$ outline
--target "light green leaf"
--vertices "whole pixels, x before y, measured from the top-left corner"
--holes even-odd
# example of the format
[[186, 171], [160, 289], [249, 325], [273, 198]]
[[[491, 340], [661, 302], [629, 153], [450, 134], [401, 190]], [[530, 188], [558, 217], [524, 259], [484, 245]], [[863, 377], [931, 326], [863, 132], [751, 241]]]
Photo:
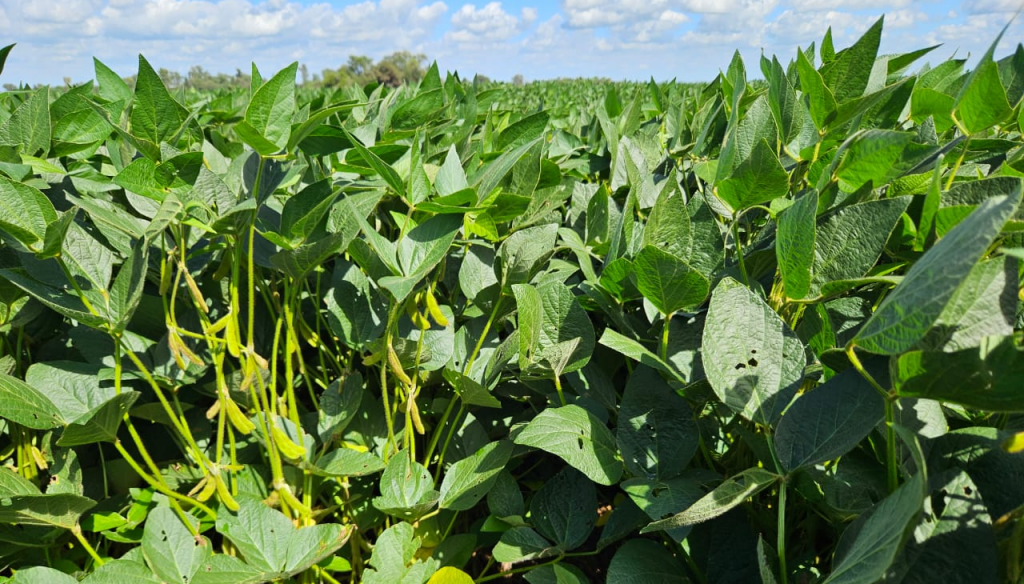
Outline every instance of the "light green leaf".
[[868, 84], [878, 51], [883, 27], [884, 19], [884, 14], [851, 46], [837, 53], [833, 59], [821, 68], [821, 75], [826, 85], [834, 95], [837, 102], [841, 103], [862, 96]]
[[537, 287], [526, 284], [516, 284], [512, 286], [520, 314], [520, 367], [526, 375], [544, 377], [559, 376], [582, 368], [590, 359], [595, 343], [594, 329], [589, 317], [569, 288], [559, 281], [549, 281]]
[[558, 552], [558, 547], [552, 544], [534, 530], [528, 527], [515, 527], [502, 533], [499, 541], [493, 549], [493, 556], [497, 561], [505, 563], [512, 563], [543, 558], [553, 555]]
[[847, 143], [841, 159], [835, 171], [841, 189], [848, 192], [854, 192], [870, 182], [875, 189], [888, 181], [899, 168], [895, 164], [902, 156], [915, 137], [915, 133], [875, 129], [871, 129], [857, 135]]
[[1011, 106], [1008, 102], [1006, 93], [999, 76], [998, 65], [989, 57], [983, 60], [971, 74], [956, 98], [954, 106], [954, 111], [968, 135], [980, 132], [1007, 120], [1012, 112]]
[[118, 74], [94, 57], [93, 60], [96, 80], [98, 85], [98, 95], [109, 102], [113, 102], [122, 101], [126, 102], [132, 97], [132, 92], [130, 88]]
[[10, 420], [28, 428], [44, 430], [58, 427], [66, 423], [63, 413], [46, 395], [23, 381], [5, 374], [0, 374], [0, 417]]
[[16, 248], [24, 251], [37, 252], [42, 250], [48, 225], [58, 220], [58, 216], [50, 200], [40, 191], [30, 186], [11, 180], [5, 176], [0, 176], [0, 231], [9, 235], [11, 239], [6, 239]]
[[175, 135], [188, 116], [187, 110], [176, 101], [167, 90], [161, 79], [141, 54], [139, 60], [138, 71], [130, 119], [132, 135], [155, 146]]
[[763, 139], [755, 144], [748, 158], [739, 162], [727, 179], [718, 183], [715, 188], [716, 195], [730, 207], [732, 211], [736, 212], [756, 204], [765, 203], [786, 195], [789, 189], [789, 176], [779, 159], [767, 142]]
[[625, 336], [608, 327], [604, 331], [599, 341], [600, 344], [642, 364], [659, 370], [670, 375], [681, 383], [686, 381], [676, 370], [651, 351], [635, 340]]
[[835, 115], [837, 107], [836, 99], [831, 90], [826, 86], [823, 78], [810, 62], [803, 51], [797, 50], [797, 65], [802, 93], [806, 98], [809, 111], [816, 128], [820, 131], [827, 127]]
[[277, 73], [253, 94], [244, 114], [244, 121], [252, 127], [261, 136], [276, 146], [278, 150], [284, 149], [287, 144], [291, 129], [291, 123], [295, 108], [295, 82], [298, 63], [294, 62]]
[[741, 472], [727, 479], [713, 490], [684, 511], [669, 518], [653, 522], [642, 529], [641, 533], [665, 530], [692, 525], [713, 519], [738, 506], [750, 497], [775, 483], [780, 477], [763, 469], [754, 467]]
[[403, 274], [408, 277], [420, 279], [444, 258], [462, 225], [462, 217], [458, 215], [446, 214], [432, 217], [409, 231], [398, 243], [396, 247], [396, 253], [398, 262]]
[[474, 580], [470, 575], [457, 568], [450, 566], [445, 566], [438, 570], [430, 579], [426, 584], [473, 584]]
[[1015, 211], [1021, 200], [1021, 188], [1019, 183], [1014, 193], [989, 199], [935, 245], [911, 267], [902, 283], [889, 294], [851, 342], [871, 352], [891, 355], [907, 351], [924, 336], [941, 314], [949, 300], [999, 233], [1003, 225]]
[[77, 580], [69, 575], [49, 567], [37, 566], [17, 570], [12, 579], [7, 582], [10, 584], [77, 584]]
[[634, 258], [633, 263], [639, 291], [663, 314], [667, 315], [682, 310], [692, 310], [701, 305], [707, 297], [710, 285], [707, 279], [699, 272], [690, 267], [686, 262], [658, 248], [647, 245]]
[[71, 529], [75, 527], [81, 515], [96, 505], [96, 501], [76, 494], [66, 493], [39, 495], [23, 495], [13, 496], [0, 502], [0, 523], [7, 523], [34, 526], [56, 527], [64, 529]]
[[451, 509], [457, 511], [466, 511], [475, 506], [489, 491], [512, 454], [513, 442], [502, 440], [485, 445], [472, 455], [453, 464], [446, 472], [440, 488], [439, 506], [443, 509]]
[[614, 438], [609, 429], [588, 411], [576, 405], [570, 405], [559, 408], [548, 408], [535, 417], [514, 439], [517, 444], [538, 448], [560, 457], [571, 466], [582, 472], [594, 482], [605, 485], [611, 485], [618, 481], [622, 473], [622, 463], [619, 458]]
[[[170, 507], [161, 505], [150, 511], [145, 522], [141, 548], [146, 561], [155, 574], [169, 584], [189, 584], [201, 567], [212, 553], [212, 546], [207, 539], [194, 537], [183, 523], [181, 519]], [[196, 520], [192, 529], [198, 529], [200, 523]]]
[[763, 425], [773, 425], [793, 397], [802, 379], [805, 360], [803, 344], [776, 313], [758, 296], [735, 280], [726, 277], [716, 288], [711, 298], [702, 341], [702, 359], [708, 380], [719, 399], [734, 411], [746, 418]]
[[418, 463], [411, 460], [408, 452], [403, 451], [390, 459], [380, 481], [381, 496], [375, 497], [372, 502], [374, 507], [387, 514], [401, 518], [416, 519], [431, 509], [439, 500], [439, 493], [433, 489], [433, 481], [428, 470]]
[[372, 454], [344, 447], [332, 450], [320, 458], [308, 469], [315, 474], [322, 476], [341, 477], [370, 475], [384, 470], [386, 465], [381, 459]]
[[51, 133], [51, 124], [49, 106], [49, 87], [43, 87], [36, 91], [17, 108], [0, 128], [0, 143], [19, 146], [22, 154], [28, 155], [42, 154], [44, 158], [50, 149]]
[[508, 237], [500, 246], [497, 254], [498, 270], [502, 287], [507, 288], [514, 284], [529, 282], [553, 251], [558, 231], [558, 225], [553, 223], [517, 231]]
[[813, 191], [796, 199], [793, 205], [779, 214], [777, 223], [778, 231], [776, 246], [776, 255], [786, 296], [793, 299], [803, 299], [810, 290], [812, 270], [815, 248], [816, 231], [815, 220], [818, 203], [818, 194]]

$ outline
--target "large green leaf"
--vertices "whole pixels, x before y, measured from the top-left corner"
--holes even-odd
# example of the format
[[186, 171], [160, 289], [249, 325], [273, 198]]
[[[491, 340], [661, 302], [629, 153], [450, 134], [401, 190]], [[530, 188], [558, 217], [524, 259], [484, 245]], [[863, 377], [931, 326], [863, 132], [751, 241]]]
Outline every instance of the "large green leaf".
[[188, 111], [176, 101], [167, 90], [163, 82], [144, 57], [140, 54], [133, 102], [130, 119], [132, 135], [156, 146], [174, 136], [188, 116]]
[[793, 205], [778, 215], [778, 238], [776, 244], [776, 254], [786, 296], [795, 299], [800, 299], [806, 296], [810, 289], [816, 234], [815, 220], [818, 203], [817, 192], [812, 192], [796, 199]]
[[64, 529], [72, 529], [76, 527], [81, 516], [96, 505], [96, 501], [76, 494], [66, 493], [19, 495], [0, 500], [0, 523], [8, 523], [29, 526], [57, 527]]
[[634, 370], [627, 383], [618, 412], [617, 431], [617, 443], [626, 467], [634, 475], [651, 479], [666, 479], [678, 475], [683, 471], [697, 449], [699, 441], [698, 431], [691, 408], [683, 398], [679, 397], [653, 369], [642, 366]]
[[41, 153], [44, 157], [49, 152], [51, 137], [51, 123], [49, 107], [49, 87], [43, 87], [36, 91], [20, 105], [0, 128], [0, 143], [19, 146], [22, 154], [34, 156]]
[[590, 412], [576, 405], [569, 405], [559, 408], [548, 408], [532, 419], [514, 439], [517, 444], [534, 447], [556, 455], [597, 483], [607, 485], [616, 483], [622, 474], [622, 463], [618, 456], [615, 440], [610, 430]]
[[37, 189], [19, 182], [13, 181], [4, 176], [0, 176], [0, 232], [7, 234], [14, 240], [7, 240], [19, 250], [36, 252], [42, 250], [48, 224], [58, 220], [58, 216], [50, 200]]
[[819, 220], [814, 245], [814, 262], [812, 266], [810, 294], [822, 294], [822, 289], [827, 283], [859, 278], [868, 273], [878, 260], [891, 233], [910, 202], [910, 196], [868, 202], [844, 207]]
[[61, 409], [50, 400], [46, 395], [25, 382], [14, 377], [4, 374], [0, 374], [0, 417], [7, 419], [29, 428], [43, 430], [59, 427], [67, 422]]
[[923, 500], [922, 479], [920, 475], [916, 475], [893, 493], [858, 518], [843, 534], [838, 544], [833, 564], [833, 571], [825, 581], [826, 584], [874, 584], [885, 574], [901, 546], [907, 526], [920, 512]]
[[447, 471], [440, 487], [440, 495], [439, 506], [444, 509], [463, 511], [471, 509], [486, 495], [497, 479], [498, 475], [508, 462], [513, 450], [513, 442], [503, 440], [490, 443], [479, 449], [476, 453], [453, 464]]
[[520, 321], [520, 367], [526, 373], [543, 377], [558, 376], [580, 369], [589, 361], [595, 345], [595, 333], [589, 317], [569, 288], [560, 282], [552, 281], [536, 287], [526, 284], [513, 285]]
[[689, 580], [685, 575], [679, 560], [658, 542], [646, 539], [631, 539], [619, 548], [608, 565], [607, 584], [689, 584]]
[[997, 337], [984, 337], [977, 346], [950, 353], [940, 352], [910, 351], [900, 356], [893, 366], [893, 381], [895, 389], [899, 396], [927, 398], [990, 411], [1019, 411], [1024, 409], [1024, 397], [1018, 386], [1024, 370], [1024, 353], [1013, 336]]
[[642, 533], [678, 528], [704, 522], [724, 514], [742, 503], [748, 498], [774, 484], [780, 477], [763, 469], [757, 468], [750, 468], [727, 479], [712, 491], [698, 500], [687, 509], [671, 517], [651, 523], [642, 529]]
[[1019, 183], [1014, 193], [990, 199], [984, 203], [965, 220], [944, 237], [911, 267], [902, 283], [889, 294], [852, 341], [858, 346], [874, 353], [887, 354], [898, 354], [909, 349], [925, 335], [941, 314], [949, 300], [999, 233], [1004, 223], [1012, 216], [1021, 200], [1021, 191]]
[[[148, 564], [155, 574], [166, 582], [186, 584], [190, 583], [202, 565], [212, 553], [212, 545], [206, 538], [194, 537], [188, 528], [182, 523], [182, 519], [169, 506], [161, 505], [150, 511], [146, 519], [141, 544], [142, 552]], [[193, 530], [198, 529], [198, 519], [193, 525]]]
[[703, 363], [707, 378], [719, 400], [741, 416], [764, 425], [771, 425], [775, 423], [796, 392], [802, 379], [805, 360], [803, 344], [774, 311], [759, 297], [736, 280], [727, 277], [719, 283], [711, 297], [702, 341]]
[[[298, 63], [294, 62], [277, 73], [253, 94], [244, 114], [244, 122], [256, 131], [258, 135], [281, 150], [287, 145], [291, 129], [291, 123], [295, 108], [295, 82]], [[273, 154], [273, 152], [261, 152], [261, 154]]]
[[852, 449], [866, 437], [884, 417], [884, 399], [855, 369], [848, 369], [810, 392], [799, 397], [780, 420], [774, 435], [775, 448], [780, 463], [788, 472], [804, 466], [810, 466], [837, 458]]
[[433, 481], [428, 470], [418, 463], [410, 459], [410, 454], [404, 451], [392, 456], [380, 480], [381, 496], [372, 499], [374, 507], [387, 514], [402, 518], [416, 519], [424, 514], [437, 504], [440, 495], [433, 487]]
[[755, 144], [748, 158], [739, 162], [729, 177], [716, 185], [716, 192], [719, 198], [729, 206], [734, 213], [753, 205], [765, 203], [785, 195], [789, 189], [789, 177], [778, 157], [766, 141], [763, 139]]
[[834, 95], [837, 102], [841, 103], [861, 96], [868, 84], [877, 54], [880, 42], [884, 20], [883, 15], [851, 46], [836, 54], [835, 58], [821, 68], [821, 75], [826, 85]]
[[533, 497], [530, 508], [530, 519], [533, 526], [543, 536], [557, 544], [560, 550], [569, 551], [577, 548], [585, 543], [597, 520], [597, 494], [593, 482], [575, 469], [567, 467], [546, 482]]
[[704, 275], [690, 267], [685, 261], [661, 249], [648, 245], [637, 254], [633, 261], [638, 289], [661, 313], [667, 315], [682, 310], [692, 310], [704, 302], [709, 290], [709, 283]]

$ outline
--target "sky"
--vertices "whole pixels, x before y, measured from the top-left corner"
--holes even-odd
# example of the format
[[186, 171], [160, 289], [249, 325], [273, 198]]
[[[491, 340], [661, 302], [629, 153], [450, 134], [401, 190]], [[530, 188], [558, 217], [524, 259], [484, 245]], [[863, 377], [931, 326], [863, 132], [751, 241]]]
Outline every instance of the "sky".
[[520, 73], [527, 80], [561, 77], [605, 77], [613, 79], [707, 81], [726, 68], [734, 50], [740, 50], [751, 76], [757, 76], [759, 54], [778, 55], [783, 64], [795, 56], [796, 47], [819, 41], [830, 25], [837, 50], [850, 44], [880, 15], [886, 15], [881, 51], [894, 54], [941, 43], [928, 59], [935, 63], [954, 55], [979, 57], [1007, 22], [1012, 22], [996, 54], [1009, 54], [1024, 37], [1024, 16], [1014, 19], [1024, 0], [543, 0], [465, 1], [461, 0], [0, 0], [0, 44], [17, 43], [0, 78], [0, 82], [62, 85], [66, 77], [77, 83], [93, 77], [92, 56], [124, 75], [135, 74], [139, 52], [155, 67], [185, 72], [194, 64], [212, 72], [247, 71], [253, 61], [266, 76], [295, 60], [306, 65], [311, 74], [343, 65], [351, 54], [379, 58], [400, 49], [425, 54], [444, 71], [457, 71], [465, 78], [477, 73], [505, 81]]

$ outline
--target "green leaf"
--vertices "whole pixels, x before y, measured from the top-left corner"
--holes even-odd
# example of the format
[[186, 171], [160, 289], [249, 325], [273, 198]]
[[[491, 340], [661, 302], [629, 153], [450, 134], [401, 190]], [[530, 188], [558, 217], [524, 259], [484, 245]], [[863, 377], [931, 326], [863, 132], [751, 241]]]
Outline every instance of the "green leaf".
[[[885, 582], [911, 582], [919, 578], [955, 582], [998, 582], [998, 550], [991, 518], [978, 488], [966, 472], [952, 470], [931, 480], [933, 495], [924, 499], [924, 512], [912, 532], [909, 540], [897, 556], [886, 575]], [[966, 556], [973, 558], [970, 563], [955, 560]]]
[[[457, 151], [454, 144], [448, 150], [444, 162], [440, 168], [435, 178], [434, 184], [439, 196], [444, 197], [468, 190], [469, 186], [466, 175]], [[475, 204], [477, 201], [476, 193], [472, 192], [473, 196], [470, 202]]]
[[537, 492], [531, 501], [530, 514], [532, 525], [540, 534], [557, 544], [559, 551], [569, 551], [575, 549], [584, 544], [592, 531], [598, 518], [597, 493], [593, 483], [585, 476], [576, 470], [567, 467], [546, 482]]
[[842, 372], [825, 383], [798, 398], [781, 419], [774, 435], [775, 448], [779, 461], [783, 468], [789, 471], [835, 459], [856, 447], [876, 426], [884, 417], [884, 398], [853, 368]]
[[619, 459], [614, 437], [608, 428], [588, 411], [576, 405], [569, 405], [562, 408], [547, 408], [531, 420], [515, 438], [515, 443], [540, 449], [560, 457], [571, 466], [582, 472], [594, 482], [605, 485], [611, 485], [618, 481], [622, 473], [622, 463]]
[[[655, 521], [671, 517], [690, 507], [703, 496], [704, 492], [699, 483], [686, 476], [668, 479], [663, 481], [638, 478], [629, 479], [621, 483], [621, 488], [646, 515], [650, 520]], [[681, 527], [669, 530], [669, 534], [675, 541], [680, 541], [688, 535], [690, 531], [689, 527]]]
[[50, 149], [51, 133], [51, 123], [49, 107], [49, 87], [44, 87], [37, 90], [17, 108], [0, 128], [0, 143], [19, 146], [22, 154], [29, 155], [43, 154], [44, 158]]
[[456, 235], [462, 226], [462, 216], [446, 214], [433, 217], [425, 221], [408, 232], [398, 243], [396, 247], [396, 253], [399, 265], [405, 276], [418, 279], [423, 277], [444, 258], [452, 244]]
[[110, 287], [108, 312], [112, 331], [116, 333], [123, 332], [131, 320], [141, 300], [142, 294], [146, 281], [148, 262], [148, 252], [149, 246], [144, 242], [140, 242], [133, 249], [129, 256], [122, 265], [113, 283]]
[[266, 575], [236, 557], [223, 554], [215, 554], [210, 556], [195, 575], [189, 584], [258, 584], [266, 581]]
[[595, 343], [594, 329], [589, 317], [569, 288], [558, 281], [550, 281], [536, 287], [526, 284], [515, 284], [513, 288], [520, 316], [520, 366], [524, 373], [545, 377], [556, 376], [578, 370], [587, 364], [593, 351]]
[[802, 299], [809, 293], [815, 249], [816, 230], [815, 221], [818, 203], [818, 194], [813, 191], [796, 199], [793, 205], [780, 213], [777, 220], [778, 232], [776, 247], [776, 255], [786, 296], [793, 299]]
[[450, 566], [446, 566], [439, 569], [430, 579], [426, 584], [473, 584], [474, 580], [470, 575], [457, 568]]
[[267, 81], [253, 94], [244, 114], [244, 121], [262, 137], [276, 146], [278, 151], [284, 149], [288, 143], [291, 129], [291, 123], [295, 108], [295, 81], [298, 63], [294, 62], [280, 71]]
[[634, 371], [627, 382], [619, 409], [617, 427], [617, 443], [626, 467], [634, 475], [654, 479], [666, 479], [678, 475], [683, 471], [697, 449], [699, 441], [698, 430], [690, 407], [686, 400], [678, 396], [653, 369], [641, 366]]
[[365, 393], [363, 389], [363, 377], [359, 372], [355, 371], [331, 382], [319, 397], [319, 409], [318, 434], [322, 441], [328, 442], [335, 436], [339, 436], [356, 416]]
[[77, 524], [80, 517], [87, 511], [96, 505], [96, 501], [76, 494], [66, 493], [39, 495], [25, 495], [13, 496], [0, 502], [0, 523], [9, 523], [30, 526], [56, 527], [64, 529], [73, 529]]
[[[161, 505], [150, 511], [146, 519], [141, 544], [142, 553], [150, 567], [157, 576], [168, 583], [189, 584], [202, 565], [212, 553], [212, 547], [207, 539], [194, 537], [178, 515], [170, 507]], [[196, 520], [192, 528], [197, 531], [200, 523]]]
[[44, 237], [44, 244], [41, 250], [36, 253], [37, 259], [47, 259], [59, 256], [62, 250], [62, 244], [67, 237], [67, 233], [75, 219], [78, 211], [78, 207], [73, 207], [67, 211], [60, 214], [59, 218], [47, 225]]
[[824, 584], [874, 584], [885, 574], [902, 543], [907, 526], [920, 512], [923, 500], [921, 475], [916, 475], [893, 493], [858, 518], [843, 534], [838, 544], [832, 572]]
[[900, 397], [916, 397], [933, 399], [988, 411], [1014, 412], [1024, 409], [1024, 398], [1019, 390], [1019, 380], [1024, 371], [1024, 361], [1021, 350], [1012, 336], [983, 338], [978, 346], [950, 353], [940, 352], [910, 351], [902, 355], [893, 365], [893, 378], [894, 388]]
[[831, 90], [827, 87], [823, 78], [810, 62], [803, 51], [797, 50], [797, 65], [802, 93], [806, 97], [809, 113], [818, 131], [825, 129], [835, 115], [837, 107], [836, 99]]
[[502, 288], [506, 289], [514, 284], [529, 282], [541, 267], [544, 261], [552, 254], [557, 236], [558, 224], [547, 224], [517, 231], [508, 237], [500, 246], [497, 253], [498, 271]]
[[[365, 571], [363, 575], [363, 583], [368, 584], [391, 584], [397, 582], [403, 582], [408, 575], [413, 577], [417, 574], [409, 574], [411, 568], [420, 567], [431, 567], [435, 565], [434, 560], [427, 560], [430, 564], [415, 564], [414, 556], [420, 547], [420, 538], [414, 536], [413, 526], [403, 522], [390, 527], [380, 535], [374, 545], [373, 552], [368, 562], [374, 569]], [[428, 577], [423, 574], [421, 579], [409, 581], [424, 582]]]
[[674, 556], [660, 543], [647, 539], [638, 538], [629, 540], [620, 547], [612, 558], [608, 567], [606, 584], [689, 584], [689, 580], [684, 574], [684, 570], [679, 560]]
[[663, 314], [667, 315], [682, 310], [692, 310], [701, 305], [707, 297], [710, 285], [707, 279], [699, 272], [690, 267], [686, 262], [658, 248], [647, 245], [634, 258], [633, 263], [639, 291]]
[[28, 428], [44, 430], [58, 427], [66, 423], [63, 413], [46, 395], [21, 380], [5, 374], [0, 374], [0, 416]]
[[837, 53], [834, 59], [823, 66], [821, 70], [821, 75], [827, 87], [831, 90], [837, 102], [841, 103], [862, 96], [867, 86], [879, 47], [884, 21], [884, 14], [851, 46]]
[[957, 289], [931, 329], [916, 347], [928, 351], [951, 352], [978, 346], [985, 337], [1011, 335], [1016, 321], [1019, 283], [1017, 261], [1013, 258], [1004, 256], [976, 264], [971, 270], [966, 279]]
[[40, 491], [33, 483], [19, 474], [9, 467], [0, 467], [0, 499], [21, 495], [39, 495]]
[[476, 187], [480, 202], [490, 194], [526, 153], [539, 143], [539, 137], [522, 144], [514, 149], [504, 151], [500, 156], [489, 163], [475, 176], [471, 184]]
[[78, 580], [64, 573], [49, 567], [36, 566], [24, 569], [20, 569], [16, 571], [13, 578], [9, 580], [9, 584], [77, 584]]
[[433, 481], [428, 470], [418, 463], [411, 460], [408, 452], [404, 451], [391, 457], [380, 481], [381, 496], [374, 498], [372, 502], [374, 507], [387, 514], [402, 518], [415, 519], [426, 513], [438, 502], [439, 493], [433, 489]]
[[405, 183], [393, 167], [383, 160], [376, 154], [366, 147], [346, 130], [342, 129], [346, 138], [351, 142], [352, 146], [360, 156], [370, 167], [373, 171], [377, 173], [394, 192], [401, 197], [406, 197]]
[[296, 530], [291, 521], [282, 513], [269, 507], [260, 500], [249, 497], [239, 497], [240, 508], [236, 513], [222, 512], [217, 515], [217, 530], [232, 542], [245, 559], [246, 563], [266, 573], [274, 573], [282, 571], [288, 561], [288, 544], [290, 537]]
[[121, 76], [94, 57], [93, 59], [95, 74], [95, 78], [98, 84], [98, 92], [101, 97], [109, 102], [116, 102], [121, 101], [126, 103], [132, 97], [132, 90], [124, 81]]
[[1014, 213], [1021, 200], [1021, 187], [1019, 183], [1014, 193], [989, 199], [935, 245], [911, 267], [902, 283], [889, 294], [851, 342], [870, 352], [893, 355], [907, 351], [924, 336], [941, 314], [949, 300], [999, 233], [1003, 225]]
[[1006, 92], [1000, 79], [998, 65], [991, 60], [991, 55], [987, 55], [971, 74], [955, 99], [954, 112], [966, 133], [973, 134], [990, 128], [1007, 120], [1013, 111], [1008, 102]]
[[552, 544], [534, 530], [528, 527], [515, 527], [502, 533], [499, 542], [494, 546], [492, 554], [495, 560], [504, 563], [512, 563], [543, 558], [558, 553], [558, 547]]
[[0, 48], [0, 73], [2, 73], [8, 57], [11, 51], [16, 45], [16, 42], [11, 44]]
[[176, 134], [188, 116], [187, 110], [176, 101], [167, 90], [161, 79], [142, 55], [139, 55], [138, 71], [130, 119], [131, 132], [134, 136], [157, 146]]
[[780, 479], [777, 475], [756, 467], [741, 472], [727, 479], [721, 484], [684, 511], [669, 518], [651, 523], [642, 529], [641, 533], [671, 529], [695, 524], [710, 520], [724, 514], [742, 503], [748, 498], [770, 486]]
[[876, 264], [892, 231], [910, 203], [911, 197], [900, 197], [892, 199], [882, 199], [843, 207], [818, 221], [814, 245], [814, 261], [811, 272], [810, 295], [820, 295], [828, 283], [861, 278]]
[[590, 584], [590, 580], [586, 576], [580, 569], [570, 564], [564, 563], [558, 563], [549, 565], [542, 565], [530, 570], [524, 577], [529, 584]]
[[802, 343], [776, 313], [758, 296], [735, 280], [727, 278], [719, 283], [711, 297], [702, 342], [703, 362], [707, 378], [719, 400], [737, 413], [750, 420], [763, 425], [773, 425], [791, 400], [802, 380], [805, 357]]
[[310, 471], [320, 476], [341, 477], [373, 475], [383, 470], [386, 466], [382, 460], [375, 455], [344, 447], [332, 450], [320, 458], [310, 467]]
[[543, 134], [549, 120], [549, 113], [544, 110], [539, 112], [526, 116], [504, 129], [498, 137], [495, 143], [495, 151], [506, 152], [528, 143], [532, 143]]
[[914, 140], [915, 136], [914, 132], [905, 132], [876, 129], [870, 129], [851, 138], [846, 145], [841, 159], [835, 171], [841, 189], [848, 192], [854, 192], [871, 182], [872, 188], [878, 188], [888, 181], [899, 168], [895, 165]]
[[763, 138], [754, 145], [749, 157], [738, 164], [727, 179], [718, 183], [715, 188], [718, 198], [727, 204], [734, 213], [753, 205], [765, 203], [786, 195], [789, 189], [789, 176], [771, 147]]
[[[693, 252], [694, 238], [691, 228], [691, 218], [685, 202], [678, 189], [670, 186], [662, 190], [649, 216], [643, 232], [643, 245], [653, 246], [688, 263]], [[599, 189], [598, 194], [604, 193], [606, 189]], [[669, 177], [668, 181], [674, 183], [674, 177]], [[602, 201], [605, 211], [608, 205]], [[591, 213], [588, 208], [588, 220]], [[592, 201], [599, 198], [597, 194]], [[606, 193], [602, 198], [607, 198]]]
[[686, 381], [675, 369], [637, 341], [621, 334], [609, 327], [604, 332], [598, 343], [609, 348], [644, 365], [661, 371], [670, 375], [680, 382]]
[[[143, 562], [141, 554], [135, 554], [138, 559], [127, 559], [123, 557], [116, 560], [108, 560], [104, 565], [99, 567], [82, 582], [86, 584], [122, 584], [129, 582], [140, 584], [163, 584], [162, 580], [155, 575]], [[203, 572], [199, 572], [192, 584], [198, 584]], [[211, 582], [208, 584], [222, 584], [218, 582]]]
[[497, 476], [505, 466], [512, 454], [513, 442], [502, 440], [485, 445], [472, 455], [453, 464], [446, 472], [440, 488], [439, 508], [458, 511], [466, 511], [475, 506], [487, 493], [497, 480]]
[[4, 176], [0, 176], [0, 231], [11, 237], [7, 241], [13, 244], [16, 249], [32, 252], [42, 251], [48, 225], [58, 220], [58, 215], [49, 199], [41, 191], [22, 183], [13, 181]]

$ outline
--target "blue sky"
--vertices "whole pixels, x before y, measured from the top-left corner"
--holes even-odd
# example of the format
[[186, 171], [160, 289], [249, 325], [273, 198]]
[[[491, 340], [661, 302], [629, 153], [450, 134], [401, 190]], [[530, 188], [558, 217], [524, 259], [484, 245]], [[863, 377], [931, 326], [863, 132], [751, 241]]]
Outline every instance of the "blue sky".
[[[518, 73], [529, 79], [599, 75], [615, 79], [708, 80], [727, 65], [734, 50], [741, 51], [750, 71], [756, 74], [758, 54], [777, 54], [784, 63], [794, 56], [796, 48], [818, 40], [831, 25], [837, 49], [849, 44], [881, 14], [886, 14], [882, 52], [902, 52], [942, 43], [930, 57], [935, 62], [953, 54], [978, 57], [1023, 4], [1024, 0], [531, 0], [480, 1], [448, 0], [0, 0], [0, 41], [17, 43], [0, 81], [61, 84], [66, 77], [78, 82], [92, 77], [92, 57], [97, 57], [124, 75], [134, 73], [139, 52], [156, 66], [185, 72], [194, 64], [215, 72], [246, 71], [253, 60], [267, 73], [296, 60], [306, 65], [311, 74], [343, 64], [353, 53], [378, 58], [399, 49], [419, 52], [437, 60], [442, 70], [456, 70], [466, 77], [478, 72], [497, 79], [508, 79]], [[1016, 18], [997, 53], [1008, 54], [1024, 36], [1024, 19]]]

